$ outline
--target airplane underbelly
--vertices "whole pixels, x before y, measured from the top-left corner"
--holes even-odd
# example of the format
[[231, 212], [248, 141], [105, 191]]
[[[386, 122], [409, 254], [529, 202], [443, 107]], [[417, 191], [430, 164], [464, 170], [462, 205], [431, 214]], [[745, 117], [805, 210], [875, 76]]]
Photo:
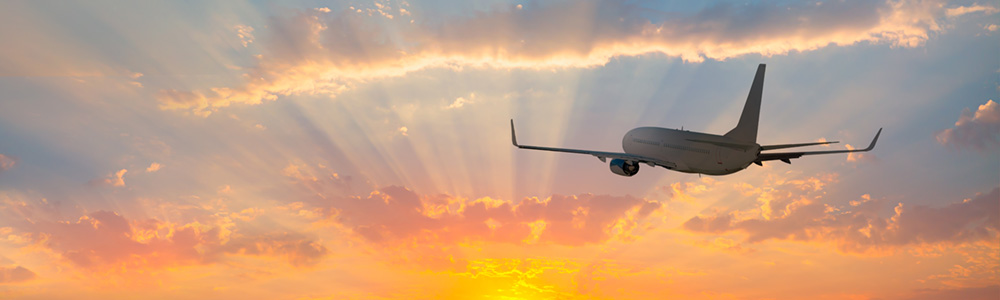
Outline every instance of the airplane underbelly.
[[746, 168], [750, 161], [743, 152], [738, 152], [720, 147], [713, 147], [709, 154], [703, 156], [703, 159], [695, 163], [690, 164], [690, 168], [696, 172], [711, 175], [724, 175], [731, 174]]
[[[634, 150], [636, 154], [652, 157], [677, 164], [674, 170], [683, 172], [698, 173], [697, 168], [692, 168], [691, 166], [704, 164], [711, 159], [708, 154], [688, 149], [679, 149], [663, 146], [642, 145], [629, 150]], [[632, 153], [632, 151], [626, 151]]]

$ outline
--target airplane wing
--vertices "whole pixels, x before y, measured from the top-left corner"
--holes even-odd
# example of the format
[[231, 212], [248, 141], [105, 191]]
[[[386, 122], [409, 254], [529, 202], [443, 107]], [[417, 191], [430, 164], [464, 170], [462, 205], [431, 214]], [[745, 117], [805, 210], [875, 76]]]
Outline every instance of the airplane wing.
[[572, 149], [561, 148], [543, 147], [523, 145], [517, 144], [513, 121], [511, 119], [511, 130], [512, 144], [517, 147], [523, 149], [550, 151], [559, 152], [574, 153], [592, 155], [596, 157], [603, 162], [606, 162], [606, 158], [620, 159], [628, 161], [644, 163], [652, 167], [659, 166], [670, 169], [675, 169], [678, 167], [676, 163], [654, 158], [647, 157], [633, 154], [612, 152]]
[[[769, 153], [763, 153], [759, 154], [758, 159], [753, 162], [756, 164], [761, 166], [763, 161], [774, 160], [779, 160], [791, 164], [790, 159], [798, 158], [805, 155], [833, 154], [838, 153], [865, 152], [873, 149], [882, 130], [882, 128], [880, 128], [868, 147], [864, 149], [843, 150], [823, 151], [801, 152]], [[814, 143], [785, 145], [774, 145], [779, 147], [771, 146], [771, 149], [783, 148], [816, 144], [833, 143], [831, 142], [825, 142], [823, 143]]]
[[800, 147], [818, 145], [824, 145], [828, 144], [839, 143], [839, 141], [829, 141], [827, 142], [801, 143], [797, 144], [791, 144], [769, 145], [762, 145], [760, 150], [764, 151], [778, 149]]

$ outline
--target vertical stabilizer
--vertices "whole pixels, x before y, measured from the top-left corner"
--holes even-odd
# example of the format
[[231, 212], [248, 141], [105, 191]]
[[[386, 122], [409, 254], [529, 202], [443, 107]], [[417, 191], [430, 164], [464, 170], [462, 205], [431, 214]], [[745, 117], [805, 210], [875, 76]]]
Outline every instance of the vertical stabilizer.
[[725, 136], [743, 142], [756, 143], [757, 132], [758, 126], [762, 91], [765, 69], [765, 64], [760, 64], [755, 75], [750, 91], [737, 126], [724, 135]]

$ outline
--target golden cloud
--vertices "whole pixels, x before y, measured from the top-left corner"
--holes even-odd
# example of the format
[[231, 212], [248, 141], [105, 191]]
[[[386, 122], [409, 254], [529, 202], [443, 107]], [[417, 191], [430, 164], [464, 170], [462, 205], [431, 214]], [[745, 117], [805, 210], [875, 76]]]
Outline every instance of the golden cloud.
[[336, 95], [356, 84], [387, 77], [396, 77], [422, 69], [463, 67], [509, 69], [587, 68], [603, 65], [614, 57], [661, 54], [695, 62], [707, 59], [721, 60], [751, 54], [770, 56], [866, 42], [905, 47], [917, 47], [943, 27], [937, 23], [947, 12], [944, 3], [937, 1], [841, 1], [777, 6], [767, 3], [740, 5], [719, 4], [690, 15], [645, 17], [639, 8], [616, 1], [578, 1], [514, 8], [464, 17], [444, 18], [439, 22], [413, 23], [400, 20], [378, 20], [352, 9], [335, 13], [307, 10], [291, 16], [274, 18], [258, 41], [263, 52], [256, 66], [246, 73], [242, 85], [185, 91], [168, 89], [160, 91], [157, 97], [162, 109], [184, 111], [206, 116], [220, 108], [236, 104], [252, 105], [275, 99], [281, 95], [312, 94]]
[[317, 242], [291, 233], [277, 232], [258, 234], [244, 234], [237, 228], [207, 225], [196, 222], [181, 225], [151, 219], [145, 220], [129, 220], [114, 212], [98, 211], [82, 217], [74, 222], [59, 222], [45, 221], [22, 224], [16, 227], [22, 234], [31, 238], [33, 243], [51, 251], [76, 266], [89, 270], [122, 270], [160, 268], [183, 265], [207, 264], [220, 261], [227, 255], [269, 256], [283, 258], [294, 266], [311, 266], [328, 253], [327, 249]]
[[1000, 240], [1000, 193], [1000, 187], [990, 192], [962, 202], [953, 203], [943, 207], [933, 207], [917, 205], [911, 206], [900, 203], [893, 208], [894, 214], [888, 218], [881, 217], [878, 213], [884, 206], [884, 201], [872, 200], [867, 194], [862, 201], [852, 201], [850, 208], [838, 209], [816, 199], [791, 194], [792, 200], [783, 202], [783, 213], [769, 217], [740, 219], [736, 211], [714, 215], [693, 217], [683, 224], [684, 229], [694, 232], [720, 234], [734, 231], [746, 234], [746, 241], [753, 243], [771, 239], [827, 242], [835, 244], [840, 251], [857, 253], [890, 251], [901, 246], [936, 244], [961, 244]]
[[369, 242], [380, 244], [403, 244], [415, 241], [452, 244], [474, 241], [487, 241], [516, 244], [550, 243], [564, 245], [601, 244], [613, 238], [630, 240], [639, 222], [661, 206], [659, 202], [626, 196], [620, 197], [587, 194], [571, 196], [555, 195], [546, 199], [527, 198], [517, 202], [489, 198], [467, 199], [441, 195], [423, 197], [403, 187], [391, 186], [379, 189], [365, 196], [341, 196], [337, 191], [346, 188], [339, 177], [305, 175], [298, 167], [283, 170], [286, 176], [297, 181], [300, 187], [304, 188], [303, 195], [310, 195], [317, 199], [304, 201], [316, 209], [322, 210], [326, 218], [334, 220]]
[[637, 219], [645, 217], [661, 205], [656, 202], [629, 197], [597, 196], [593, 195], [553, 196], [547, 199], [527, 198], [516, 204], [506, 201], [485, 198], [469, 201], [462, 199], [426, 198], [426, 202], [413, 192], [400, 187], [388, 187], [372, 193], [366, 198], [349, 198], [332, 204], [339, 211], [337, 217], [363, 237], [374, 242], [382, 242], [413, 239], [425, 239], [445, 243], [456, 243], [471, 240], [478, 240], [520, 244], [525, 243], [552, 243], [566, 245], [578, 245], [602, 243], [614, 237], [626, 238], [634, 228]]

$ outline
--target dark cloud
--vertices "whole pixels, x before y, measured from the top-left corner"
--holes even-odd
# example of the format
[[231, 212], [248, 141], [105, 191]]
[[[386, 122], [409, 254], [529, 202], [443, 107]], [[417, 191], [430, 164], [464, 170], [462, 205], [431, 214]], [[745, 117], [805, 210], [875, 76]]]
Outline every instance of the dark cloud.
[[690, 231], [717, 234], [735, 231], [746, 233], [748, 242], [758, 242], [770, 239], [831, 242], [837, 244], [842, 251], [856, 252], [889, 249], [904, 245], [946, 243], [954, 244], [997, 239], [1000, 235], [1000, 187], [988, 193], [979, 195], [969, 200], [938, 207], [915, 205], [911, 207], [900, 203], [894, 207], [895, 214], [889, 218], [880, 217], [877, 212], [885, 208], [884, 201], [874, 200], [858, 202], [848, 211], [838, 211], [823, 203], [796, 202], [786, 206], [788, 214], [770, 219], [755, 219], [737, 220], [730, 214], [694, 217], [683, 223], [683, 228]]
[[982, 151], [990, 149], [1000, 144], [1000, 105], [990, 99], [987, 103], [979, 106], [977, 110], [973, 112], [967, 108], [961, 113], [958, 120], [953, 128], [946, 129], [937, 133], [936, 138], [939, 143], [961, 149], [966, 149], [970, 148], [975, 150]]
[[1000, 298], [1000, 285], [989, 285], [991, 286], [950, 289], [925, 289], [917, 291], [917, 295], [910, 297], [902, 298], [906, 300], [949, 300], [954, 299], [977, 300], [994, 300]]
[[11, 283], [15, 283], [27, 281], [35, 278], [36, 274], [29, 270], [20, 266], [13, 267], [0, 267], [0, 284]]

